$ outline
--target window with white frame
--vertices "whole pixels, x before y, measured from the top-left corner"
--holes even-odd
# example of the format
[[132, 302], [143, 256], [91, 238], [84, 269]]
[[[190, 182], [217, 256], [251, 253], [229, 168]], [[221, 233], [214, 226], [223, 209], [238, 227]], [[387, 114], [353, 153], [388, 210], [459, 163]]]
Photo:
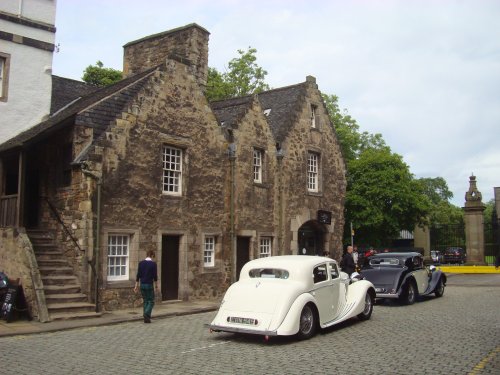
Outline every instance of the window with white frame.
[[8, 85], [8, 73], [9, 69], [10, 55], [6, 54], [0, 53], [0, 101], [7, 101]]
[[258, 149], [254, 148], [253, 153], [253, 162], [254, 182], [257, 183], [262, 183], [262, 176], [263, 156], [263, 151]]
[[182, 159], [183, 153], [182, 149], [177, 148], [165, 145], [163, 148], [163, 178], [162, 189], [163, 193], [173, 195], [182, 195]]
[[259, 249], [259, 258], [267, 257], [271, 256], [272, 252], [272, 238], [270, 237], [262, 237], [260, 238]]
[[309, 152], [307, 159], [307, 187], [308, 191], [313, 192], [318, 192], [319, 170], [319, 155], [313, 152]]
[[214, 267], [215, 263], [215, 247], [216, 241], [215, 236], [205, 236], [204, 243], [204, 252], [203, 256], [204, 262], [204, 267]]
[[310, 107], [311, 113], [311, 126], [312, 128], [316, 128], [317, 126], [316, 113], [317, 107], [315, 105], [311, 105]]
[[129, 259], [130, 239], [130, 235], [114, 234], [108, 234], [107, 279], [110, 281], [125, 280], [129, 280]]

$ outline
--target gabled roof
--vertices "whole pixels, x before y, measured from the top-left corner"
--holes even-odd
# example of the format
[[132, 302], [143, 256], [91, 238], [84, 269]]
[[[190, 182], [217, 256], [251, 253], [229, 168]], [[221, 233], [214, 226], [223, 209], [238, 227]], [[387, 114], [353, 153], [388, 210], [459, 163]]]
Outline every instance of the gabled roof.
[[0, 145], [0, 151], [4, 151], [37, 141], [42, 139], [49, 135], [54, 131], [73, 125], [73, 123], [83, 124], [94, 128], [94, 139], [98, 136], [109, 126], [111, 121], [120, 113], [121, 113], [134, 95], [143, 85], [146, 81], [148, 76], [159, 67], [155, 67], [138, 74], [122, 80], [112, 85], [101, 88], [84, 96], [78, 97], [55, 112], [46, 120], [19, 134], [4, 143]]
[[[285, 139], [294, 123], [300, 103], [305, 98], [306, 92], [306, 82], [294, 85], [275, 89], [256, 94], [262, 108], [266, 115], [272, 134], [277, 142], [281, 142]], [[225, 123], [236, 129], [239, 122], [251, 105], [254, 96], [245, 96], [237, 98], [213, 102], [210, 105], [219, 123]]]
[[258, 94], [258, 98], [264, 111], [270, 109], [267, 118], [272, 132], [277, 142], [283, 142], [294, 124], [300, 102], [306, 97], [306, 82], [294, 85], [263, 92]]
[[252, 104], [253, 98], [252, 96], [246, 96], [242, 97], [225, 100], [210, 103], [211, 108], [215, 115], [220, 126], [223, 123], [228, 126], [232, 128], [237, 128], [240, 121], [244, 115], [245, 115]]

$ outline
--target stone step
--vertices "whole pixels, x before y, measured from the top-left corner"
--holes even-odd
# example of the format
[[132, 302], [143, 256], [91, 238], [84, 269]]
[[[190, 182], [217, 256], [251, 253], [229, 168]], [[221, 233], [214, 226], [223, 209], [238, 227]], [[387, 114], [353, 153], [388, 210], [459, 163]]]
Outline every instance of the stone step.
[[51, 317], [55, 313], [76, 313], [94, 311], [95, 309], [95, 305], [87, 302], [70, 302], [66, 303], [47, 303], [47, 308]]
[[81, 293], [61, 293], [59, 294], [46, 294], [45, 299], [46, 297], [46, 301], [49, 305], [56, 304], [63, 304], [77, 302], [81, 302], [86, 303], [88, 302], [87, 297], [85, 294]]
[[75, 276], [74, 275], [73, 270], [71, 267], [67, 266], [68, 267], [62, 266], [58, 266], [54, 267], [42, 266], [44, 267], [39, 267], [39, 270], [42, 277], [45, 276], [67, 275]]
[[46, 252], [42, 253], [35, 253], [35, 254], [37, 261], [40, 260], [49, 260], [60, 259], [63, 257], [62, 253], [58, 252]]
[[44, 285], [44, 286], [51, 285], [65, 285], [69, 284], [74, 285], [78, 285], [78, 283], [77, 278], [73, 275], [55, 275], [43, 276], [42, 274], [42, 281]]
[[68, 284], [64, 285], [44, 285], [44, 290], [46, 298], [49, 296], [53, 295], [64, 294], [71, 294], [80, 293], [81, 289], [80, 285], [76, 284]]
[[102, 316], [102, 313], [98, 313], [90, 311], [85, 311], [87, 312], [63, 313], [51, 313], [49, 318], [53, 321], [58, 320], [65, 320], [82, 319], [93, 318], [97, 318]]
[[69, 267], [69, 262], [65, 259], [37, 259], [37, 261], [39, 268], [46, 267]]
[[34, 252], [37, 253], [42, 253], [48, 251], [57, 251], [62, 254], [57, 245], [58, 244], [51, 243], [49, 244], [33, 244]]

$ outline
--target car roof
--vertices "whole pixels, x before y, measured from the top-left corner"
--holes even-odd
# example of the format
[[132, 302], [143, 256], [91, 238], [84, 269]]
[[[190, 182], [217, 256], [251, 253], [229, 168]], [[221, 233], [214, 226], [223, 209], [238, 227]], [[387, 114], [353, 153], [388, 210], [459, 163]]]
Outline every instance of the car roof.
[[281, 256], [277, 256], [265, 257], [252, 260], [247, 263], [247, 264], [252, 266], [252, 268], [257, 267], [283, 267], [286, 265], [292, 267], [298, 266], [302, 267], [306, 265], [314, 266], [315, 265], [324, 262], [337, 262], [332, 259], [327, 257], [308, 255], [283, 255]]
[[285, 255], [281, 256], [276, 256], [260, 258], [248, 262], [242, 267], [242, 272], [250, 269], [259, 268], [278, 268], [285, 269], [292, 272], [311, 268], [321, 263], [328, 262], [336, 263], [336, 261], [327, 257], [307, 255]]
[[419, 253], [417, 252], [388, 252], [384, 253], [381, 253], [375, 254], [370, 257], [374, 258], [386, 257], [392, 257], [407, 258], [417, 256], [423, 256]]

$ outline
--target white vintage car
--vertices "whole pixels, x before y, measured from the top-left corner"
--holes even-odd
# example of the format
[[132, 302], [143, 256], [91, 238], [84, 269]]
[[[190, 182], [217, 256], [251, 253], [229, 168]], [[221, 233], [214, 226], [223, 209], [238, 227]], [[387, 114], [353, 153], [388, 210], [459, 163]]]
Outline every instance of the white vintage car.
[[375, 296], [375, 290], [371, 282], [363, 280], [353, 282], [346, 273], [340, 271], [336, 261], [326, 257], [297, 255], [260, 258], [246, 263], [241, 270], [240, 279], [227, 290], [216, 316], [209, 326], [211, 332], [229, 332], [262, 335], [267, 339], [271, 336], [281, 335], [285, 336], [296, 335], [302, 340], [312, 337], [318, 328], [326, 328], [356, 316], [363, 321], [369, 319], [372, 313]]

